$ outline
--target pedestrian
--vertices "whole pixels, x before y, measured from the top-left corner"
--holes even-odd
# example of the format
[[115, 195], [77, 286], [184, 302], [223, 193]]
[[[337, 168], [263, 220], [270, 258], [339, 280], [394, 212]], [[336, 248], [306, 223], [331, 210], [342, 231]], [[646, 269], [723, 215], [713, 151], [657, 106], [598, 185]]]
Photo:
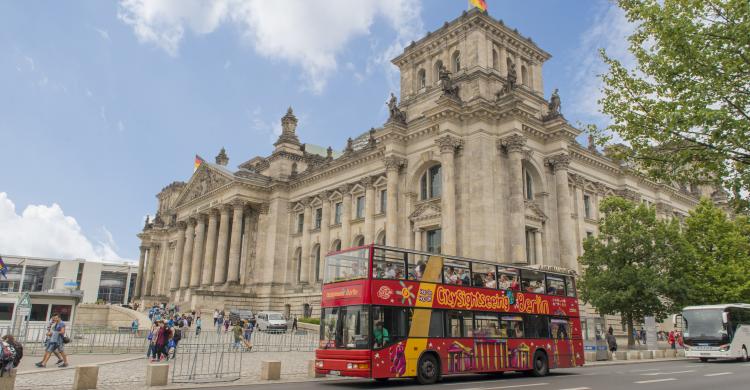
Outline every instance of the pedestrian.
[[641, 340], [644, 345], [646, 344], [646, 336], [647, 338], [646, 332], [644, 328], [641, 328], [640, 333]]
[[249, 321], [243, 321], [244, 325], [243, 334], [243, 344], [247, 351], [250, 351], [253, 347], [251, 339], [253, 330], [253, 326], [251, 322]]
[[54, 323], [50, 328], [48, 335], [49, 341], [42, 361], [36, 363], [36, 366], [42, 368], [46, 367], [46, 364], [51, 356], [56, 350], [62, 358], [62, 363], [58, 366], [62, 368], [68, 367], [67, 355], [64, 352], [65, 333], [66, 329], [65, 324], [60, 318], [59, 314], [55, 314], [52, 319]]
[[298, 325], [297, 316], [295, 315], [293, 319], [292, 326], [292, 331], [297, 331], [298, 327]]
[[674, 329], [670, 331], [668, 335], [668, 342], [670, 345], [671, 349], [676, 349], [675, 340], [676, 333], [676, 329]]
[[634, 327], [632, 331], [632, 336], [635, 342], [640, 345], [640, 336], [638, 332]]
[[227, 332], [229, 331], [229, 327], [231, 323], [230, 319], [229, 317], [225, 317], [224, 320], [224, 331]]
[[215, 309], [213, 315], [213, 320], [214, 326], [216, 326], [219, 315], [219, 310], [217, 309]]
[[215, 323], [217, 335], [218, 335], [221, 333], [221, 329], [223, 325], [224, 320], [223, 315], [222, 313], [219, 313], [216, 319], [216, 321]]
[[155, 359], [157, 355], [156, 346], [156, 339], [158, 334], [159, 326], [159, 322], [154, 322], [151, 327], [147, 336], [147, 339], [149, 343], [147, 353], [147, 359]]
[[163, 321], [159, 323], [160, 325], [157, 331], [155, 343], [156, 357], [152, 359], [152, 362], [158, 362], [164, 357], [168, 358], [168, 353], [167, 346], [168, 342], [171, 337], [171, 332]]
[[200, 334], [202, 326], [202, 321], [200, 316], [199, 315], [196, 319], [196, 330], [195, 335], [197, 336]]
[[138, 319], [134, 319], [131, 324], [131, 331], [133, 335], [136, 335], [138, 331], [139, 326], [139, 322]]
[[617, 344], [616, 339], [613, 334], [613, 329], [610, 327], [605, 337], [609, 350], [612, 354], [614, 357], [614, 354], [617, 350]]
[[[47, 324], [45, 335], [45, 339], [43, 342], [44, 347], [45, 345], [45, 351], [50, 340], [49, 335], [52, 327], [55, 323], [54, 318], [57, 314], [58, 313], [53, 313], [48, 323]], [[56, 350], [52, 353], [56, 356], [58, 360], [57, 359], [56, 365], [59, 365], [63, 363], [63, 361], [62, 357], [59, 352]]]
[[242, 335], [243, 331], [239, 323], [240, 322], [235, 322], [235, 323], [232, 329], [233, 337], [234, 340], [233, 345], [233, 349], [239, 349], [242, 338]]
[[16, 339], [10, 334], [2, 336], [2, 341], [7, 343], [15, 349], [15, 355], [13, 361], [13, 367], [18, 367], [23, 356], [23, 347], [21, 343], [15, 340]]
[[184, 328], [184, 324], [180, 323], [179, 327], [175, 328], [173, 332], [172, 339], [173, 343], [170, 344], [171, 356], [174, 359], [176, 355], [176, 351], [177, 347], [183, 336]]

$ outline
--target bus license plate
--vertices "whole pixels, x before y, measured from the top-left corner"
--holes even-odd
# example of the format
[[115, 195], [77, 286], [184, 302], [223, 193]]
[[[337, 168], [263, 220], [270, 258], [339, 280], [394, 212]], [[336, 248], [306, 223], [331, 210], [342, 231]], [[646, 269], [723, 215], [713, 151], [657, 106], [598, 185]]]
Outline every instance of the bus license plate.
[[700, 353], [700, 356], [709, 356], [712, 354], [708, 353]]
[[341, 376], [341, 372], [337, 370], [331, 370], [330, 372], [329, 370], [329, 375]]

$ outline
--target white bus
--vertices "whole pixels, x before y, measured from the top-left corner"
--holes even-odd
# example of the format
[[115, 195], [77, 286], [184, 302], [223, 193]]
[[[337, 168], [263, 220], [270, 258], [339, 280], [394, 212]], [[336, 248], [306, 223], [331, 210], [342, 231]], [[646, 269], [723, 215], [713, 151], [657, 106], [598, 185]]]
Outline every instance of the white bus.
[[698, 358], [703, 362], [713, 359], [740, 359], [748, 362], [748, 351], [750, 347], [750, 304], [723, 304], [718, 305], [690, 306], [683, 309], [682, 314], [683, 336], [686, 357]]

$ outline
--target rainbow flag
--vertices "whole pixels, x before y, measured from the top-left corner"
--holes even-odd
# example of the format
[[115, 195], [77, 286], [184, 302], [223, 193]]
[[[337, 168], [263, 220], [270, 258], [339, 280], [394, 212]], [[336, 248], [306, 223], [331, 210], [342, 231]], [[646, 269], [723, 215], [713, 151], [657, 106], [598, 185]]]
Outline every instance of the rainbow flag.
[[200, 157], [200, 156], [196, 154], [195, 156], [194, 165], [194, 172], [199, 168], [201, 164], [205, 162], [205, 160]]
[[6, 280], [7, 278], [7, 273], [8, 267], [4, 262], [2, 259], [2, 257], [0, 257], [0, 273]]
[[471, 8], [472, 6], [477, 8], [485, 12], [487, 11], [487, 5], [486, 0], [469, 0], [469, 7]]

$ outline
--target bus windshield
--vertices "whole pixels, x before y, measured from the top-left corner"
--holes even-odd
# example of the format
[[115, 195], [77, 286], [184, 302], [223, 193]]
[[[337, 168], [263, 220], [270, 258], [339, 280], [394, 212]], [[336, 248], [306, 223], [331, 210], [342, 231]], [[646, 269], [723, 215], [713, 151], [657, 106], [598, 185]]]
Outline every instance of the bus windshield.
[[722, 309], [692, 309], [683, 311], [684, 335], [685, 339], [718, 340], [728, 338], [727, 332], [723, 323], [722, 314]]
[[369, 328], [369, 311], [367, 306], [358, 306], [350, 306], [334, 308], [327, 308], [323, 309], [321, 317], [320, 338], [320, 347], [325, 349], [330, 348], [361, 349], [369, 349], [370, 345]]
[[324, 283], [329, 283], [350, 280], [361, 279], [365, 278], [367, 274], [369, 255], [369, 248], [362, 248], [354, 250], [330, 255], [326, 257], [325, 262]]

